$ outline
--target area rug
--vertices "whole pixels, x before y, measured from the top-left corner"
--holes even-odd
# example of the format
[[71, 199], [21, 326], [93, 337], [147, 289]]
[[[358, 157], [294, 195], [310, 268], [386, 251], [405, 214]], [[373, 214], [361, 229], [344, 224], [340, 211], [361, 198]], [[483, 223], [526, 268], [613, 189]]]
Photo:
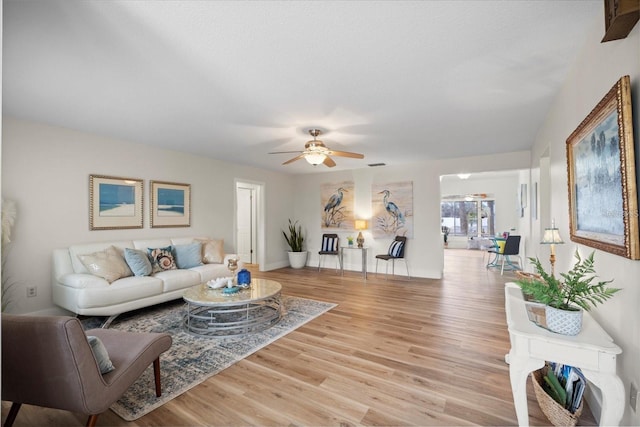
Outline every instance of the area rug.
[[[264, 331], [237, 338], [212, 338], [193, 336], [183, 329], [184, 302], [173, 302], [126, 314], [112, 323], [110, 328], [115, 329], [142, 332], [166, 332], [172, 335], [173, 343], [170, 349], [161, 355], [162, 395], [159, 399], [155, 395], [153, 368], [149, 368], [110, 409], [127, 421], [135, 420], [246, 357], [333, 308], [336, 304], [289, 296], [282, 296], [285, 312], [279, 323]], [[100, 319], [89, 318], [82, 321], [86, 328], [95, 327]]]

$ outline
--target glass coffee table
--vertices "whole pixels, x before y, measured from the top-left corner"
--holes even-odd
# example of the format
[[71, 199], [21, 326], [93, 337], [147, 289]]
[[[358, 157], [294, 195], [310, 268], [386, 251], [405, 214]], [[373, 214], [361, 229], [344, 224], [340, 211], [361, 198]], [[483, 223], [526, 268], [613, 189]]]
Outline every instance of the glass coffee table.
[[234, 293], [225, 293], [224, 288], [218, 289], [211, 289], [205, 284], [197, 285], [186, 290], [183, 297], [186, 303], [186, 312], [184, 322], [185, 327], [188, 332], [196, 335], [214, 337], [227, 337], [244, 335], [265, 330], [279, 322], [283, 314], [281, 295], [281, 284], [272, 280], [253, 278], [249, 287]]

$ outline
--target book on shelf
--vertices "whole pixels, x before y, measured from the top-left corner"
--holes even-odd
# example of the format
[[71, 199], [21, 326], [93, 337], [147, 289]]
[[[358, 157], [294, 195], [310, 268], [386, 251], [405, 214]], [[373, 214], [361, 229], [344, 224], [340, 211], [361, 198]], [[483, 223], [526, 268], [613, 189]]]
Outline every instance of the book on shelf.
[[558, 379], [560, 383], [564, 388], [567, 396], [565, 408], [572, 413], [575, 413], [580, 406], [587, 383], [585, 378], [580, 369], [572, 366], [560, 364], [553, 362], [549, 362], [550, 368]]

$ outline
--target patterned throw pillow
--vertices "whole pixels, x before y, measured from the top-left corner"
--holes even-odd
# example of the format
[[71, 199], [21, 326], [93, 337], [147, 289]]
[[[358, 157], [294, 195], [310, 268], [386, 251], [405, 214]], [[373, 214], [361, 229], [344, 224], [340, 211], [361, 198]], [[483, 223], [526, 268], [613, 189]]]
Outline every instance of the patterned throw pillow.
[[404, 242], [400, 241], [393, 241], [389, 249], [388, 254], [389, 255], [393, 257], [398, 257], [401, 255]]
[[177, 268], [173, 254], [172, 246], [168, 246], [163, 248], [148, 248], [149, 257], [153, 268], [153, 273], [157, 272], [175, 269]]

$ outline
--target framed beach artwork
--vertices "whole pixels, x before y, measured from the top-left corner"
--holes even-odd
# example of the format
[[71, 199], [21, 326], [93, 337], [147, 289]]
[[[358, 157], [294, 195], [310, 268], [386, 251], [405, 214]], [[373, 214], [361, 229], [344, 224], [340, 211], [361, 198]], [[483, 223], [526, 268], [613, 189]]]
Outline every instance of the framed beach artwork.
[[326, 183], [321, 185], [321, 229], [353, 230], [355, 226], [354, 205], [354, 181], [342, 181], [344, 182]]
[[570, 224], [570, 233], [572, 241], [635, 260], [640, 258], [640, 245], [638, 231], [638, 211], [634, 147], [632, 121], [630, 81], [628, 76], [623, 76], [611, 89], [569, 137], [566, 142], [569, 196]]
[[156, 181], [150, 181], [151, 205], [151, 228], [174, 227], [190, 227], [191, 204], [190, 184], [186, 184]]
[[398, 236], [413, 237], [413, 185], [412, 181], [401, 182], [382, 184], [373, 184], [372, 189], [372, 233], [374, 238], [381, 238]]
[[99, 175], [90, 175], [89, 180], [89, 230], [105, 230], [139, 228], [143, 228], [143, 183], [142, 179], [123, 178]]

